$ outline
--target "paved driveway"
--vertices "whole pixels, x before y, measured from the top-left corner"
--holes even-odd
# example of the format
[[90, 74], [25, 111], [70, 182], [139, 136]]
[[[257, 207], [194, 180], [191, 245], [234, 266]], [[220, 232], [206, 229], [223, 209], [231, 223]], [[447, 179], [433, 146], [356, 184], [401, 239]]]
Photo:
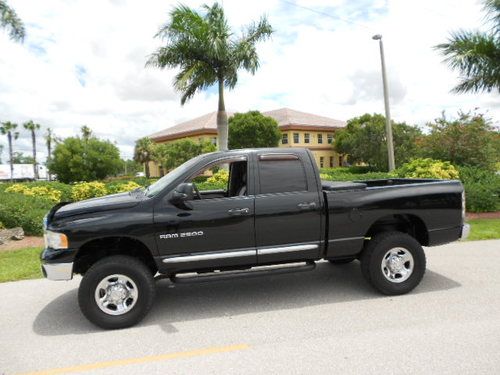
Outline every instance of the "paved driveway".
[[322, 261], [315, 271], [254, 279], [174, 286], [165, 280], [158, 283], [158, 296], [153, 310], [139, 326], [119, 331], [103, 331], [94, 327], [84, 319], [77, 306], [77, 290], [79, 279], [68, 282], [37, 280], [0, 284], [0, 374], [40, 372], [47, 374], [65, 373], [130, 374], [264, 374], [273, 373], [296, 374], [371, 373], [450, 373], [500, 373], [500, 240], [458, 243], [427, 249], [428, 271], [421, 285], [412, 294], [396, 297], [383, 297], [373, 291], [362, 279], [358, 263], [335, 267]]

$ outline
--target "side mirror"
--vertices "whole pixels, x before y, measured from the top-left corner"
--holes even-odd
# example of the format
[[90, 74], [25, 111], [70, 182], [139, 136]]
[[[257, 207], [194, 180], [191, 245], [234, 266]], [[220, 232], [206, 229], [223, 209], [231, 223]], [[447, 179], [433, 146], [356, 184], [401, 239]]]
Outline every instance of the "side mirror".
[[171, 194], [169, 201], [174, 205], [180, 208], [188, 210], [192, 210], [192, 205], [187, 201], [194, 200], [194, 188], [192, 183], [181, 183]]

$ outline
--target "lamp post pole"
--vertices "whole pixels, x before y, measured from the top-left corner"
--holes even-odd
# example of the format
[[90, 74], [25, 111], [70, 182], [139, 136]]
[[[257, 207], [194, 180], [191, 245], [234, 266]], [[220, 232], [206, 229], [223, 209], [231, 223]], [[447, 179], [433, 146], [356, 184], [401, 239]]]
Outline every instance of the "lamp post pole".
[[387, 79], [385, 61], [384, 55], [384, 51], [382, 39], [382, 35], [378, 34], [371, 38], [379, 41], [382, 75], [383, 84], [384, 100], [385, 109], [386, 125], [386, 134], [388, 157], [388, 161], [389, 171], [393, 171], [395, 168], [394, 150], [393, 141], [392, 129], [390, 115], [389, 97]]

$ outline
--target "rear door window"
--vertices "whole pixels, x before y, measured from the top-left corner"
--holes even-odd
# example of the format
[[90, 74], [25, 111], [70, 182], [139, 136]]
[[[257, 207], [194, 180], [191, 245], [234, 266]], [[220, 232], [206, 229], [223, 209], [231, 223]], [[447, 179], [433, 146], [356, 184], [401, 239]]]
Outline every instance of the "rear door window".
[[295, 155], [275, 154], [277, 155], [259, 155], [259, 168], [260, 194], [289, 192], [304, 191], [308, 191], [307, 180], [304, 165], [300, 159]]

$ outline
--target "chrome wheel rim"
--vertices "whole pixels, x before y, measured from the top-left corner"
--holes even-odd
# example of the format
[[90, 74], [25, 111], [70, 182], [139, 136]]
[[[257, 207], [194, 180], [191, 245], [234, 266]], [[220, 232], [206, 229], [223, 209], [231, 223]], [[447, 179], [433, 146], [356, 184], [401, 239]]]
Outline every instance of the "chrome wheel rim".
[[401, 283], [405, 281], [410, 277], [413, 272], [414, 266], [414, 261], [413, 257], [410, 252], [406, 249], [401, 247], [397, 247], [391, 249], [387, 251], [382, 259], [381, 265], [381, 269], [384, 276], [387, 280], [393, 283]]
[[137, 286], [133, 280], [127, 276], [120, 274], [113, 274], [102, 279], [97, 286], [95, 292], [95, 300], [99, 308], [105, 313], [109, 315], [121, 315], [126, 313], [132, 309], [135, 305], [139, 295]]

